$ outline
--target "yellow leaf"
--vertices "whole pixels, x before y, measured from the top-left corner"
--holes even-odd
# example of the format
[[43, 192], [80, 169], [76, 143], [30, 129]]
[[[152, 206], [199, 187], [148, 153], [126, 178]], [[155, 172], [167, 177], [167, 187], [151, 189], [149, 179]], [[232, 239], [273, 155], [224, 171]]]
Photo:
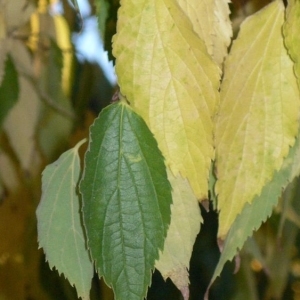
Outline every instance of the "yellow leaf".
[[299, 33], [300, 19], [299, 15], [300, 11], [300, 2], [296, 0], [289, 0], [288, 5], [286, 12], [286, 21], [283, 27], [283, 31], [285, 38], [285, 43], [289, 53], [291, 57], [295, 63], [295, 72], [299, 82], [300, 82], [300, 37]]
[[182, 293], [185, 299], [188, 299], [188, 288], [189, 284], [188, 271], [190, 259], [196, 237], [200, 230], [200, 226], [202, 219], [198, 202], [192, 190], [188, 181], [179, 176], [175, 178], [169, 170], [168, 174], [168, 178], [171, 184], [173, 190], [172, 193], [173, 203], [171, 207], [171, 222], [165, 242], [163, 253], [160, 252], [160, 256], [155, 266], [161, 273], [164, 279], [170, 278], [176, 286]]
[[216, 186], [218, 197], [218, 206], [220, 210], [219, 229], [219, 237], [224, 238], [236, 216], [240, 213], [245, 203], [252, 201], [255, 195], [259, 195], [264, 185], [271, 180], [275, 170], [279, 170], [285, 157], [288, 153], [289, 147], [293, 145], [298, 128], [299, 104], [299, 93], [295, 76], [293, 72], [293, 65], [284, 46], [281, 30], [284, 19], [284, 6], [282, 1], [274, 1], [258, 13], [246, 19], [242, 25], [239, 36], [232, 46], [231, 52], [226, 61], [224, 71], [225, 75], [221, 88], [221, 102], [216, 125], [216, 148], [217, 174], [218, 180]]
[[232, 33], [232, 28], [229, 16], [230, 12], [228, 4], [230, 0], [177, 0], [179, 4], [191, 21], [193, 25], [193, 29], [204, 42], [207, 48], [208, 52], [213, 58], [219, 66], [221, 66], [226, 55], [227, 55], [228, 47], [231, 41]]
[[136, 111], [144, 118], [154, 135], [169, 167], [175, 176], [180, 172], [182, 176], [188, 178], [196, 195], [200, 199], [206, 198], [208, 186], [207, 182], [211, 160], [214, 156], [213, 141], [212, 142], [213, 123], [212, 119], [219, 101], [218, 90], [219, 86], [220, 70], [208, 54], [205, 46], [201, 39], [196, 35], [189, 20], [175, 1], [171, 0], [136, 1], [129, 0], [121, 2], [119, 13], [117, 32], [113, 39], [113, 51], [116, 58], [116, 67], [121, 93], [126, 97]]

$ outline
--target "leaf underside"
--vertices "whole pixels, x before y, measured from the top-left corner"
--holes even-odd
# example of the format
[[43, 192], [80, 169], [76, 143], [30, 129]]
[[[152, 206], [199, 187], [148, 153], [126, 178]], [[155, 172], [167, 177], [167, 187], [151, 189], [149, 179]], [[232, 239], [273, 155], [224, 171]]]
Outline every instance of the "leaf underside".
[[172, 0], [135, 1], [134, 0], [121, 1], [121, 7], [118, 14], [117, 34], [113, 37], [113, 52], [116, 59], [116, 71], [121, 91], [139, 114], [143, 117], [155, 137], [168, 165], [175, 176], [180, 172], [183, 177], [187, 177], [198, 199], [206, 199], [208, 187], [207, 183], [211, 161], [214, 157], [213, 142], [213, 116], [219, 101], [218, 93], [220, 74], [220, 69], [208, 54], [204, 43], [193, 30], [191, 22], [176, 2]]
[[189, 299], [189, 276], [188, 272], [190, 260], [196, 237], [200, 230], [200, 226], [202, 221], [202, 217], [200, 211], [199, 204], [190, 186], [188, 181], [179, 176], [175, 178], [169, 170], [168, 177], [172, 187], [172, 192], [173, 204], [171, 207], [171, 221], [164, 247], [164, 249], [155, 265], [162, 275], [164, 279], [170, 278], [183, 295], [185, 299]]
[[78, 153], [78, 149], [82, 143], [81, 141], [73, 148], [63, 153], [57, 161], [47, 166], [43, 172], [42, 183], [42, 198], [37, 210], [39, 246], [43, 248], [47, 259], [51, 268], [54, 267], [68, 279], [70, 283], [76, 287], [79, 297], [85, 299], [89, 299], [89, 294], [93, 272], [93, 265], [90, 260], [88, 251], [85, 246], [85, 240], [83, 228], [81, 221], [79, 197], [76, 191], [78, 182], [80, 177], [80, 162]]
[[145, 123], [126, 103], [116, 103], [103, 110], [90, 129], [90, 145], [85, 157], [85, 168], [80, 188], [83, 198], [83, 212], [89, 247], [99, 275], [104, 277], [107, 284], [113, 288], [116, 299], [143, 299], [151, 280], [151, 272], [158, 257], [158, 251], [163, 248], [164, 241], [170, 221], [171, 188], [167, 178], [163, 157], [158, 149], [156, 141]]
[[293, 70], [293, 64], [283, 44], [282, 27], [284, 20], [284, 7], [282, 1], [275, 1], [259, 12], [246, 19], [242, 25], [238, 38], [233, 44], [230, 54], [225, 62], [224, 77], [221, 87], [221, 103], [217, 119], [216, 132], [216, 164], [217, 176], [216, 191], [218, 195], [218, 208], [220, 212], [218, 237], [224, 238], [237, 215], [241, 212], [246, 203], [251, 203], [255, 195], [259, 195], [264, 185], [271, 180], [275, 170], [279, 170], [285, 157], [288, 153], [289, 147], [293, 145], [298, 128], [299, 92]]

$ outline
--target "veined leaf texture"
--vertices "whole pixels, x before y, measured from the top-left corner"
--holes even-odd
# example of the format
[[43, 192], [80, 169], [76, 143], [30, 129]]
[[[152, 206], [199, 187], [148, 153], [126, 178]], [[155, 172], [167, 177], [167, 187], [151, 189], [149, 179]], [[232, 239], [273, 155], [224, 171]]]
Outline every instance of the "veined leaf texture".
[[225, 62], [224, 77], [221, 87], [221, 104], [217, 115], [216, 134], [216, 170], [217, 176], [216, 191], [218, 195], [218, 207], [220, 211], [218, 236], [224, 238], [235, 219], [241, 212], [245, 204], [253, 201], [254, 197], [260, 194], [263, 188], [272, 178], [275, 171], [279, 170], [282, 165], [283, 159], [288, 153], [289, 149], [294, 143], [298, 128], [299, 106], [299, 92], [293, 69], [293, 64], [283, 43], [282, 28], [284, 20], [284, 6], [282, 1], [274, 1], [262, 10], [246, 19], [241, 26], [239, 35], [232, 45], [231, 51]]
[[117, 300], [129, 299], [134, 300], [142, 299], [146, 295], [147, 289], [150, 284], [155, 261], [163, 247], [170, 221], [170, 206], [172, 202], [171, 187], [168, 180], [163, 157], [152, 134], [143, 119], [139, 116], [122, 100], [122, 102], [111, 105], [104, 109], [94, 123], [90, 130], [90, 145], [85, 157], [85, 167], [80, 187], [81, 194], [82, 192], [84, 225], [86, 229], [88, 246], [99, 275], [104, 277], [106, 283], [113, 288]]
[[207, 52], [205, 44], [193, 30], [193, 25], [176, 1], [170, 0], [136, 1], [128, 0], [121, 2], [118, 18], [117, 32], [113, 40], [113, 52], [116, 58], [116, 71], [121, 91], [133, 107], [145, 120], [156, 139], [169, 167], [175, 176], [179, 173], [188, 179], [198, 199], [202, 200], [207, 198], [209, 172], [211, 161], [214, 157], [213, 140], [213, 117], [219, 102], [219, 92], [220, 69]]

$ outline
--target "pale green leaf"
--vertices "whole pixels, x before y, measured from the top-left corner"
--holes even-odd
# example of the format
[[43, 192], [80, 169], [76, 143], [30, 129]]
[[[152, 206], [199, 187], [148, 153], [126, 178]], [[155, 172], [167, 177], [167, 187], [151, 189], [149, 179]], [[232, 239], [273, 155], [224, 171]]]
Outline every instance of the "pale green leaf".
[[205, 43], [209, 54], [210, 54], [219, 66], [221, 66], [228, 51], [228, 46], [230, 45], [232, 34], [232, 28], [229, 16], [230, 12], [228, 4], [230, 0], [177, 0], [183, 10], [192, 22], [194, 30]]
[[76, 287], [79, 297], [85, 299], [89, 299], [89, 292], [93, 275], [93, 265], [91, 261], [87, 250], [83, 228], [81, 221], [80, 206], [80, 200], [77, 191], [77, 187], [80, 177], [80, 161], [78, 153], [78, 149], [84, 141], [84, 139], [73, 148], [63, 153], [57, 161], [47, 166], [43, 173], [42, 182], [42, 196], [41, 201], [37, 209], [38, 229], [38, 234], [39, 246], [43, 248], [48, 262], [51, 268], [55, 267], [59, 273], [63, 273], [70, 283]]
[[299, 33], [300, 23], [300, 2], [297, 0], [289, 0], [288, 5], [286, 11], [286, 20], [283, 27], [283, 31], [285, 44], [291, 57], [295, 63], [295, 72], [299, 83], [300, 79], [300, 37]]
[[169, 170], [168, 177], [172, 187], [172, 192], [173, 204], [171, 207], [171, 222], [165, 243], [163, 252], [160, 252], [160, 256], [158, 261], [156, 261], [155, 267], [159, 270], [165, 280], [169, 277], [180, 291], [186, 300], [189, 298], [189, 276], [188, 272], [190, 260], [196, 237], [200, 230], [200, 226], [202, 219], [198, 201], [193, 192], [188, 181], [179, 176], [175, 178]]
[[298, 130], [299, 92], [296, 79], [293, 70], [293, 64], [283, 44], [282, 27], [284, 20], [284, 4], [279, 0], [273, 2], [256, 14], [246, 19], [242, 25], [238, 38], [233, 44], [230, 54], [225, 63], [224, 78], [221, 88], [221, 102], [218, 114], [216, 128], [216, 172], [218, 180], [216, 184], [216, 191], [218, 195], [218, 207], [220, 212], [218, 237], [224, 238], [235, 218], [242, 210], [245, 203], [251, 203], [255, 195], [259, 195], [264, 185], [271, 180], [275, 170], [279, 170], [286, 155], [293, 144]]
[[144, 118], [155, 137], [168, 165], [175, 176], [180, 172], [183, 177], [187, 177], [197, 197], [201, 200], [207, 198], [209, 172], [211, 161], [214, 157], [213, 140], [213, 117], [219, 101], [218, 87], [219, 89], [220, 69], [208, 54], [204, 43], [194, 31], [190, 21], [175, 1], [171, 0], [136, 1], [128, 0], [122, 2], [119, 10], [117, 32], [113, 39], [113, 52], [116, 59], [116, 71], [121, 91], [139, 114]]
[[116, 300], [128, 299], [132, 300], [144, 298], [148, 287], [151, 281], [151, 272], [154, 268], [154, 264], [164, 243], [170, 221], [171, 187], [168, 180], [163, 159], [156, 142], [144, 121], [125, 103], [117, 103], [105, 108], [90, 129], [90, 145], [85, 157], [85, 167], [80, 187], [83, 198], [83, 213], [89, 248], [99, 274], [114, 291]]
[[18, 75], [15, 66], [9, 54], [6, 59], [4, 73], [5, 71], [4, 76], [2, 81], [0, 84], [0, 129], [8, 113], [11, 109], [16, 103], [18, 99], [19, 93], [19, 88]]
[[238, 249], [242, 249], [243, 246], [248, 237], [252, 235], [253, 231], [258, 229], [261, 225], [272, 213], [273, 209], [276, 205], [283, 189], [297, 176], [300, 174], [300, 136], [298, 136], [295, 144], [291, 149], [287, 157], [285, 158], [281, 169], [275, 173], [273, 180], [265, 185], [260, 195], [255, 197], [252, 204], [246, 203], [241, 213], [237, 216], [232, 225], [225, 240], [222, 253], [219, 261], [212, 278], [212, 282], [219, 276], [226, 262], [233, 259], [236, 254]]

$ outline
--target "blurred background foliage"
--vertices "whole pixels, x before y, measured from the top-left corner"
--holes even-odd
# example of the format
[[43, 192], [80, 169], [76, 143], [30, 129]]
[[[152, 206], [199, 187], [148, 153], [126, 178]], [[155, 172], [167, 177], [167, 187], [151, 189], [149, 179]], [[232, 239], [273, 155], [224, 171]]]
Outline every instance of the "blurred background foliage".
[[[111, 39], [116, 30], [117, 12], [120, 0], [89, 0], [90, 10], [87, 14], [82, 14], [69, 1], [45, 0], [22, 0], [8, 1], [0, 0], [0, 205], [0, 300], [40, 300], [57, 299], [66, 300], [77, 299], [76, 292], [63, 277], [54, 270], [50, 270], [42, 251], [38, 249], [35, 211], [40, 199], [41, 189], [41, 173], [45, 166], [57, 159], [60, 154], [88, 135], [88, 128], [103, 107], [109, 104], [116, 89], [114, 81], [110, 79], [96, 60], [91, 61], [79, 50], [84, 45], [89, 50], [90, 44], [82, 45], [81, 37], [89, 28], [85, 25], [94, 17], [99, 15], [99, 35], [92, 38], [102, 38], [105, 49], [110, 60], [114, 62], [111, 50]], [[261, 299], [300, 299], [300, 237], [299, 232], [300, 220], [299, 216], [300, 202], [296, 201], [300, 196], [299, 180], [297, 178], [287, 189], [273, 215], [247, 242], [243, 249], [233, 262], [227, 264], [221, 276], [211, 288], [210, 299], [254, 300]], [[217, 213], [212, 210], [207, 211], [201, 207], [204, 223], [196, 241], [190, 265], [191, 299], [202, 299], [220, 255], [216, 237], [218, 222]], [[253, 0], [235, 0], [230, 4], [232, 21], [236, 37], [241, 21], [271, 1]], [[157, 271], [153, 275], [152, 285], [149, 290], [147, 300], [181, 299], [180, 293], [168, 279], [166, 283]], [[91, 291], [91, 299], [113, 300], [112, 291], [95, 276]], [[100, 45], [96, 51], [103, 52]]]

